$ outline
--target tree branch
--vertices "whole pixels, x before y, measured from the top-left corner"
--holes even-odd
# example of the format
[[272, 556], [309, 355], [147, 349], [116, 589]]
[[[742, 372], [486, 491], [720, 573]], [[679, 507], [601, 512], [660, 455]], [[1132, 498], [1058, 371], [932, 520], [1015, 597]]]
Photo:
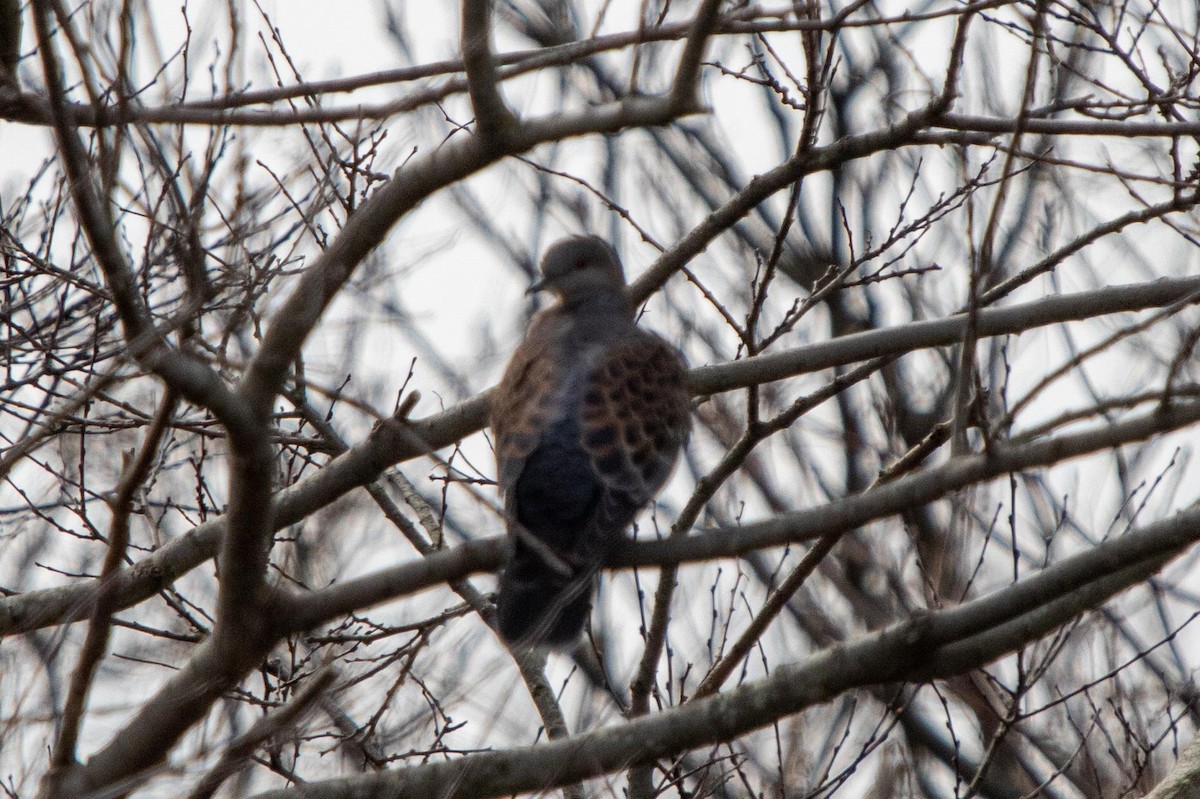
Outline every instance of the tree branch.
[[[1134, 584], [1200, 537], [1200, 509], [1195, 508], [1105, 543], [986, 596], [948, 610], [930, 612], [824, 650], [799, 663], [776, 666], [769, 677], [716, 695], [565, 741], [534, 747], [471, 755], [453, 761], [382, 773], [308, 784], [260, 794], [254, 799], [337, 799], [382, 795], [434, 795], [477, 799], [552, 788], [737, 737], [828, 700], [849, 689], [901, 681], [923, 681], [985, 665], [1038, 639], [1046, 632]], [[985, 621], [994, 630], [978, 633]]]
[[[762, 522], [704, 530], [685, 537], [623, 542], [610, 557], [607, 568], [662, 566], [740, 556], [753, 551], [821, 538], [854, 529], [868, 523], [923, 506], [960, 489], [1012, 473], [1038, 468], [1149, 438], [1200, 422], [1200, 402], [1179, 402], [1124, 421], [1098, 425], [1083, 431], [1018, 445], [996, 442], [984, 453], [957, 457], [946, 463], [894, 479], [858, 494], [802, 511], [782, 513]], [[298, 632], [350, 612], [414, 593], [476, 571], [492, 571], [503, 563], [505, 539], [495, 537], [475, 540], [417, 561], [404, 563], [310, 593], [293, 592], [283, 599], [282, 613]]]
[[332, 684], [338, 674], [333, 668], [325, 667], [313, 674], [291, 700], [285, 705], [275, 709], [255, 722], [253, 726], [230, 744], [217, 763], [202, 778], [188, 795], [188, 799], [209, 799], [226, 779], [238, 772], [261, 746], [290, 727], [295, 726]]
[[491, 48], [491, 0], [463, 0], [461, 19], [461, 46], [468, 91], [475, 114], [475, 135], [499, 151], [506, 150], [506, 141], [518, 122], [506, 105], [499, 91], [495, 60]]

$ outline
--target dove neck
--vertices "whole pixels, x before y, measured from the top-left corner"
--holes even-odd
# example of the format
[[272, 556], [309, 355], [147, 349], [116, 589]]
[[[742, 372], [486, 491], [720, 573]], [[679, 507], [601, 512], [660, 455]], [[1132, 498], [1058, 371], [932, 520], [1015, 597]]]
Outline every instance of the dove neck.
[[562, 309], [573, 316], [617, 316], [627, 318], [632, 318], [632, 308], [621, 287], [608, 290], [596, 290], [570, 297], [564, 297], [561, 301]]

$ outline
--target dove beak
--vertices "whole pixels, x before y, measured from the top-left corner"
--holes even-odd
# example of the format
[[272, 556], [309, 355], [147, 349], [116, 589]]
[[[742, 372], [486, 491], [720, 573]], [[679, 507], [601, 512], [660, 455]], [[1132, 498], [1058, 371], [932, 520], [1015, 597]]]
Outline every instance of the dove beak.
[[531, 296], [547, 288], [548, 283], [547, 279], [543, 278], [536, 281], [527, 289], [526, 294], [527, 296]]

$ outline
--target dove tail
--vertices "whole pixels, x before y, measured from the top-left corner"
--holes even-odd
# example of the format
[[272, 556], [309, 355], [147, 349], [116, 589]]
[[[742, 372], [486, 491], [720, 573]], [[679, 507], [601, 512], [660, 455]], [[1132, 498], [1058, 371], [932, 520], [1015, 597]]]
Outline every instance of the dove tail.
[[519, 546], [508, 565], [500, 575], [497, 602], [497, 619], [501, 635], [510, 645], [522, 647], [549, 646], [555, 648], [568, 648], [577, 640], [589, 615], [597, 577], [594, 569], [568, 576], [553, 568], [536, 552]]

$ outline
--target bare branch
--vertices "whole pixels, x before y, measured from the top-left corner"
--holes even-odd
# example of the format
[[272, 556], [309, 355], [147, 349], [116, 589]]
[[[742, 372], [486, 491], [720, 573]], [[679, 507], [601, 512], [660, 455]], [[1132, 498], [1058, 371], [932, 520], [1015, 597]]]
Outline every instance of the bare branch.
[[463, 0], [461, 21], [463, 64], [472, 105], [475, 112], [476, 135], [498, 150], [504, 150], [506, 141], [517, 122], [505, 103], [499, 91], [496, 64], [491, 48], [491, 0]]
[[301, 719], [324, 694], [336, 678], [337, 672], [328, 666], [315, 673], [286, 705], [272, 711], [260, 719], [248, 730], [231, 743], [219, 760], [202, 778], [189, 794], [188, 799], [209, 799], [219, 788], [224, 781], [241, 769], [259, 747], [271, 739], [298, 723]]
[[[984, 597], [949, 610], [932, 612], [825, 650], [799, 663], [777, 666], [769, 677], [727, 692], [567, 741], [530, 748], [469, 756], [453, 762], [301, 786], [292, 790], [261, 793], [255, 799], [339, 799], [345, 796], [410, 793], [421, 795], [453, 786], [450, 796], [483, 797], [546, 789], [731, 738], [789, 716], [850, 688], [900, 681], [923, 681], [943, 673], [958, 673], [968, 663], [976, 668], [1039, 638], [1045, 631], [1095, 606], [1177, 555], [1181, 546], [1194, 542], [1200, 525], [1200, 510], [1193, 510], [1126, 535]], [[978, 618], [1007, 622], [1002, 635], [972, 635]]]

